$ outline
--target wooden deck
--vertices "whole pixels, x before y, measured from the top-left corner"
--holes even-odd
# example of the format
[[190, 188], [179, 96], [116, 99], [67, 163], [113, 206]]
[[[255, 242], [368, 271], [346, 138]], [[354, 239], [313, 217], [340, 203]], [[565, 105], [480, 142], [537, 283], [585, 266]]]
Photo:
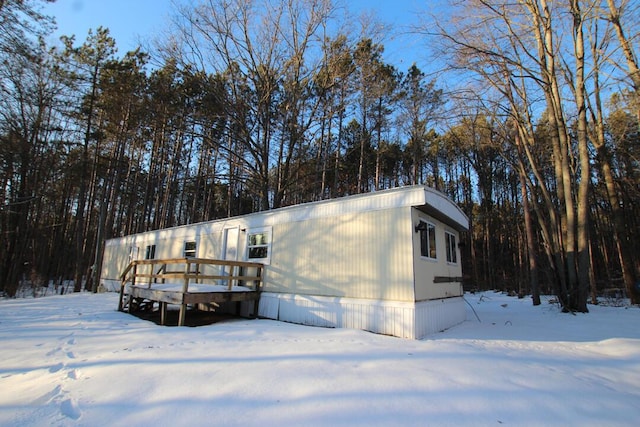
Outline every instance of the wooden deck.
[[257, 315], [264, 268], [263, 264], [248, 262], [194, 258], [173, 259], [132, 261], [121, 275], [121, 286], [118, 310], [132, 312], [141, 309], [153, 310], [156, 302], [158, 303], [161, 317], [160, 324], [164, 325], [166, 321], [167, 304], [180, 305], [178, 325], [183, 327], [188, 306], [196, 307], [201, 306], [216, 307], [223, 303], [231, 302], [254, 301], [253, 315]]

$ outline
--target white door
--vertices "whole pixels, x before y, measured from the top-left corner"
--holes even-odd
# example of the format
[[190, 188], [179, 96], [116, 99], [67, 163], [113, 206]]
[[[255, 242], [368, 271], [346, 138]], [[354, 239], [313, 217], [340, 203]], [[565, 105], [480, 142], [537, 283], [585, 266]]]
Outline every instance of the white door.
[[[222, 250], [223, 258], [226, 260], [236, 261], [238, 258], [238, 249], [239, 227], [229, 228], [224, 229], [223, 236], [223, 252]], [[227, 266], [222, 268], [222, 275], [231, 275], [231, 266]], [[227, 284], [225, 283], [219, 283], [222, 284]]]
[[223, 258], [226, 260], [232, 260], [234, 261], [238, 259], [238, 249], [239, 227], [231, 228], [224, 229], [223, 246]]

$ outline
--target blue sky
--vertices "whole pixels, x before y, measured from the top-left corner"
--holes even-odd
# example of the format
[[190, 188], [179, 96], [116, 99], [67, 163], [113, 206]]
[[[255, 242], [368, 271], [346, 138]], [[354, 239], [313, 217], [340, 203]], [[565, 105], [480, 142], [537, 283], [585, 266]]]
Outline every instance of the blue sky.
[[[171, 0], [59, 0], [44, 7], [44, 13], [55, 17], [59, 27], [54, 37], [76, 34], [76, 40], [80, 43], [85, 40], [89, 29], [95, 29], [101, 26], [109, 28], [111, 34], [116, 40], [120, 55], [136, 47], [139, 40], [152, 37], [154, 33], [158, 33], [166, 23], [172, 8]], [[380, 19], [396, 28], [415, 23], [417, 9], [438, 3], [434, 1], [428, 2], [416, 0], [342, 0], [353, 13], [373, 11]], [[419, 46], [412, 42], [412, 37], [406, 37], [401, 40], [385, 42], [386, 50], [385, 59], [404, 71], [414, 62], [423, 62], [425, 58], [421, 56]]]
[[95, 29], [101, 26], [109, 28], [111, 34], [116, 40], [119, 50], [123, 53], [136, 47], [139, 37], [148, 37], [162, 25], [170, 10], [170, 0], [111, 0], [107, 1], [95, 0], [57, 0], [56, 2], [45, 6], [44, 12], [56, 19], [58, 30], [55, 36], [66, 35], [75, 35], [78, 42], [82, 42], [86, 37], [89, 29]]

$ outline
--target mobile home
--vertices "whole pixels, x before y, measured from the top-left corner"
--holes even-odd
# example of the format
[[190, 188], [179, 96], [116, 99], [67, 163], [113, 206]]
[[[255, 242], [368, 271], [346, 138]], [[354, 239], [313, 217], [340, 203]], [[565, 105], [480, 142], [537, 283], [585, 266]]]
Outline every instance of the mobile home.
[[393, 189], [303, 204], [230, 218], [142, 233], [108, 240], [105, 245], [101, 282], [106, 288], [119, 289], [119, 276], [131, 260], [190, 257], [258, 262], [264, 264], [263, 285], [258, 306], [259, 317], [309, 325], [358, 329], [406, 338], [419, 339], [462, 322], [465, 318], [459, 245], [460, 233], [468, 228], [468, 219], [458, 206], [440, 192], [426, 186], [408, 186]]

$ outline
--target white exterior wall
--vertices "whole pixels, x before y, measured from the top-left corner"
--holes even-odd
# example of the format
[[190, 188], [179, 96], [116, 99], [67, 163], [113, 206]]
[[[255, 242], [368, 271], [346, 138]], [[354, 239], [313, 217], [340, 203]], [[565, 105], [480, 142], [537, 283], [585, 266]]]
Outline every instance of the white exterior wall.
[[273, 227], [273, 241], [271, 261], [266, 271], [264, 291], [278, 292], [291, 294], [401, 301], [414, 301], [412, 263], [411, 235], [410, 207], [397, 208], [346, 214], [279, 224]]
[[[460, 240], [459, 232], [417, 209], [412, 209], [412, 221], [415, 227], [421, 220], [436, 225], [436, 249], [437, 253], [436, 260], [420, 256], [420, 240], [419, 233], [414, 233], [413, 242], [413, 256], [414, 264], [413, 269], [415, 277], [415, 301], [424, 301], [462, 296], [463, 292], [461, 282], [439, 283], [434, 283], [434, 278], [438, 276], [443, 277], [462, 277], [461, 253], [457, 245]], [[456, 263], [448, 263], [446, 257], [445, 231], [454, 234], [456, 238]]]

